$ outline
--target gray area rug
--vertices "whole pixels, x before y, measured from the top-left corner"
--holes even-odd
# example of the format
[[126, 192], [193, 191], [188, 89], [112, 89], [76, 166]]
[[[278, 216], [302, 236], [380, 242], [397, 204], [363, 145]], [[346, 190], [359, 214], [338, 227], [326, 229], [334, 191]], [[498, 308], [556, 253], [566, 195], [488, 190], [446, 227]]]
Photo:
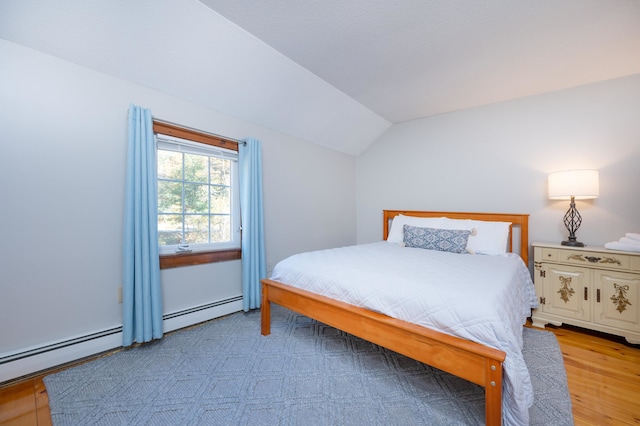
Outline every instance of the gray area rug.
[[[260, 336], [260, 312], [238, 313], [171, 334], [159, 341], [113, 354], [45, 377], [53, 425], [389, 425], [465, 425], [484, 424], [484, 392], [483, 388], [277, 306], [272, 306], [272, 335]], [[562, 356], [555, 336], [549, 332], [525, 328], [524, 356], [532, 376], [536, 403], [530, 410], [532, 425], [572, 425], [573, 421]]]

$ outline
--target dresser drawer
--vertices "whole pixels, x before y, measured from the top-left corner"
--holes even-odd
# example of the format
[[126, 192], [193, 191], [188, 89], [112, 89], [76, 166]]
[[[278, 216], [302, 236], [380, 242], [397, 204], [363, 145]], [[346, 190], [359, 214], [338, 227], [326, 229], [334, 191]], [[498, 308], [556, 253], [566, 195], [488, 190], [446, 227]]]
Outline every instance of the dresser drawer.
[[544, 260], [551, 261], [557, 261], [558, 259], [558, 249], [552, 248], [542, 247], [542, 256], [541, 261], [546, 261]]
[[630, 257], [626, 255], [615, 254], [600, 252], [588, 252], [576, 250], [558, 249], [557, 252], [557, 261], [583, 266], [596, 266], [610, 269], [629, 270], [630, 268]]

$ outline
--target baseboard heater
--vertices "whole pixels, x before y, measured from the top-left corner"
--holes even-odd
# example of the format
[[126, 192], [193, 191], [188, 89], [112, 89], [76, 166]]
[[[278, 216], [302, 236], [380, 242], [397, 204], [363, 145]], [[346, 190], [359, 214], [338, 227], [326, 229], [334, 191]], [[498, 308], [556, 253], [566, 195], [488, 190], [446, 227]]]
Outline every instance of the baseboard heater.
[[[0, 384], [12, 380], [18, 379], [41, 372], [45, 370], [84, 358], [121, 347], [122, 343], [122, 325], [96, 332], [21, 350], [0, 356]], [[165, 333], [223, 316], [242, 310], [242, 295], [170, 313], [163, 314], [163, 328]]]

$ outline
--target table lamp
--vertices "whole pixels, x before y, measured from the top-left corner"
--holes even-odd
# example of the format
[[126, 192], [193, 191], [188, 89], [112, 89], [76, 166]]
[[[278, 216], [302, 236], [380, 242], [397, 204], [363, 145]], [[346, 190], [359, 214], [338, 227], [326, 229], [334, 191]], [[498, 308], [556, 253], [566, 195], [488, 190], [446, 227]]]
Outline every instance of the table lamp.
[[566, 246], [581, 247], [585, 245], [581, 242], [577, 241], [575, 233], [581, 225], [582, 219], [575, 205], [575, 200], [593, 199], [599, 197], [599, 172], [596, 170], [570, 170], [555, 172], [548, 175], [548, 198], [554, 200], [570, 200], [570, 207], [564, 217], [564, 223], [569, 233], [568, 239], [560, 243]]

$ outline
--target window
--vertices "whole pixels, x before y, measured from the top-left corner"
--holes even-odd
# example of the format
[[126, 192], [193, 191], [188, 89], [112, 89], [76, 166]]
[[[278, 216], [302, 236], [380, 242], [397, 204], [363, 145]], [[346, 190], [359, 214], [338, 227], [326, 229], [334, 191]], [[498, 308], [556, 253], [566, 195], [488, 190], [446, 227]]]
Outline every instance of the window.
[[[154, 122], [157, 146], [158, 216], [159, 251], [161, 256], [161, 268], [165, 256], [174, 258], [181, 255], [190, 259], [185, 263], [181, 262], [173, 266], [203, 263], [219, 260], [228, 260], [228, 255], [224, 258], [215, 258], [207, 257], [208, 260], [194, 261], [194, 254], [216, 251], [227, 251], [237, 252], [237, 256], [232, 258], [239, 258], [240, 240], [240, 223], [237, 166], [237, 143], [198, 133], [193, 137], [192, 130], [179, 128], [177, 132], [173, 126]], [[201, 137], [211, 137], [215, 145], [208, 141], [200, 141]], [[227, 145], [236, 149], [227, 149]]]

